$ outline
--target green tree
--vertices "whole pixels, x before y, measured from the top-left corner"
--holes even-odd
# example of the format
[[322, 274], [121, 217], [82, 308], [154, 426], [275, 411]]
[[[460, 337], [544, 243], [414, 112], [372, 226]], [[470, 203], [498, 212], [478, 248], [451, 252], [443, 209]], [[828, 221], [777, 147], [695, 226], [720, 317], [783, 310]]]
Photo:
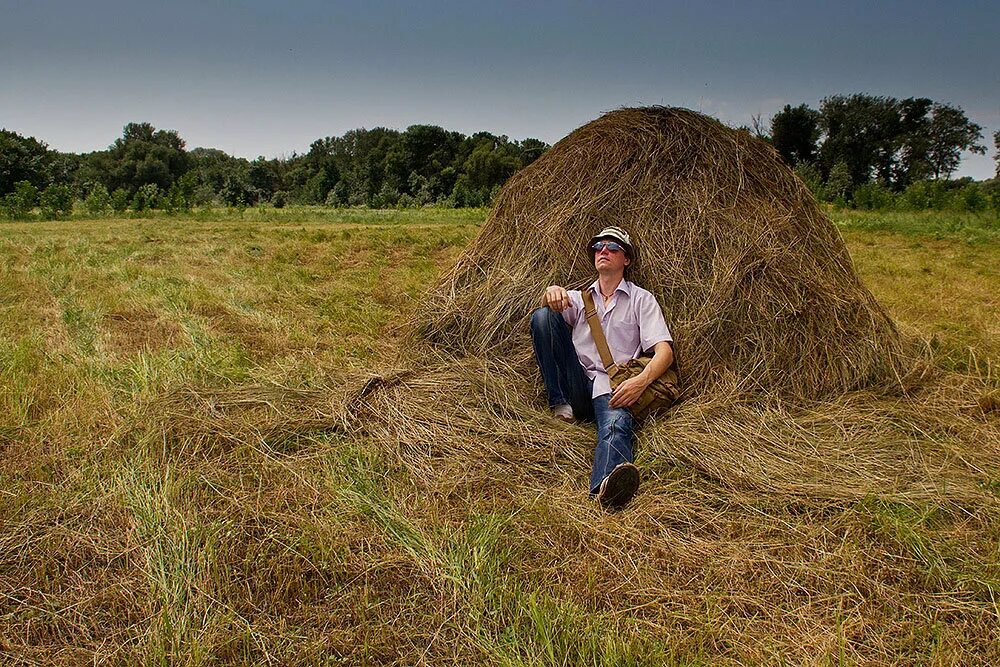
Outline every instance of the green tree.
[[514, 149], [500, 141], [493, 142], [487, 141], [480, 141], [470, 155], [463, 166], [467, 176], [469, 186], [481, 193], [483, 201], [487, 199], [494, 186], [501, 185], [520, 167], [520, 160]]
[[770, 130], [772, 144], [786, 162], [793, 167], [803, 162], [810, 163], [815, 160], [818, 141], [820, 137], [820, 113], [804, 104], [794, 107], [787, 105], [772, 117]]
[[823, 189], [824, 199], [827, 201], [836, 203], [839, 205], [845, 205], [853, 186], [853, 181], [849, 165], [845, 162], [838, 162], [832, 168]]
[[0, 196], [14, 192], [16, 184], [23, 181], [30, 183], [37, 188], [41, 188], [50, 182], [50, 171], [53, 155], [44, 143], [38, 141], [32, 137], [24, 137], [15, 132], [0, 128]]
[[986, 147], [978, 143], [982, 136], [982, 127], [970, 121], [960, 107], [955, 107], [945, 104], [933, 104], [929, 125], [929, 143], [928, 158], [935, 178], [948, 178], [958, 168], [962, 151], [968, 151], [985, 155]]
[[929, 114], [933, 104], [932, 100], [925, 98], [908, 98], [898, 103], [900, 119], [900, 134], [898, 138], [899, 147], [892, 184], [896, 191], [900, 191], [913, 182], [928, 178], [932, 172], [929, 157], [930, 146], [929, 127], [930, 121]]
[[527, 138], [520, 142], [520, 160], [522, 168], [528, 166], [544, 154], [550, 148], [549, 144], [534, 138]]
[[993, 137], [996, 153], [994, 157], [996, 164], [996, 168], [995, 177], [1000, 179], [1000, 129], [994, 133]]
[[30, 181], [18, 181], [14, 186], [13, 192], [7, 193], [0, 201], [5, 215], [13, 219], [20, 220], [30, 218], [32, 211], [37, 204], [39, 196], [38, 190]]
[[801, 162], [795, 166], [794, 171], [810, 191], [816, 199], [822, 198], [822, 190], [823, 186], [822, 175], [818, 167], [813, 162]]
[[159, 203], [160, 189], [155, 183], [146, 183], [137, 189], [132, 198], [131, 207], [134, 212], [141, 213], [151, 209], [156, 209]]
[[190, 160], [184, 149], [185, 143], [175, 130], [157, 130], [149, 123], [130, 123], [125, 126], [122, 136], [107, 151], [109, 172], [106, 184], [110, 189], [123, 188], [133, 195], [144, 185], [155, 184], [160, 191], [165, 191], [190, 168]]
[[891, 182], [895, 169], [901, 126], [898, 101], [893, 98], [857, 94], [849, 96], [832, 96], [822, 100], [820, 125], [825, 137], [819, 151], [821, 168], [829, 179], [836, 164], [844, 164], [850, 177], [851, 187], [868, 181], [874, 176], [885, 183]]
[[42, 218], [48, 220], [56, 220], [70, 217], [75, 197], [72, 189], [69, 185], [61, 184], [50, 184], [41, 194], [39, 198], [39, 205]]
[[111, 195], [111, 206], [114, 213], [121, 215], [128, 209], [131, 199], [128, 192], [121, 188], [114, 191]]
[[91, 187], [84, 201], [84, 208], [88, 214], [94, 217], [103, 215], [111, 210], [111, 195], [103, 184], [99, 183]]

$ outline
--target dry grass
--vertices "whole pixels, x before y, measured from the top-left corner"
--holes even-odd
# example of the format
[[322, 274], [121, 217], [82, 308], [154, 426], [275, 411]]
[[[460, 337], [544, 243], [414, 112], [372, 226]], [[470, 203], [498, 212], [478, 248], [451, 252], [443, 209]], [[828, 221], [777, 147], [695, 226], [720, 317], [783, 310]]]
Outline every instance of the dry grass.
[[901, 391], [868, 389], [793, 400], [716, 386], [643, 431], [639, 447], [644, 488], [626, 513], [607, 515], [585, 499], [593, 431], [550, 422], [526, 356], [467, 356], [458, 364], [449, 350], [428, 351], [427, 368], [408, 369], [396, 355], [399, 320], [419, 316], [414, 297], [457, 258], [479, 230], [469, 220], [437, 210], [435, 220], [359, 219], [156, 221], [0, 226], [0, 650], [6, 664], [650, 664], [990, 664], [1000, 658], [996, 593], [1000, 580], [1000, 486], [997, 357], [997, 245], [938, 240], [931, 243], [886, 232], [849, 231], [845, 238], [865, 283], [910, 337], [928, 342], [924, 365]]

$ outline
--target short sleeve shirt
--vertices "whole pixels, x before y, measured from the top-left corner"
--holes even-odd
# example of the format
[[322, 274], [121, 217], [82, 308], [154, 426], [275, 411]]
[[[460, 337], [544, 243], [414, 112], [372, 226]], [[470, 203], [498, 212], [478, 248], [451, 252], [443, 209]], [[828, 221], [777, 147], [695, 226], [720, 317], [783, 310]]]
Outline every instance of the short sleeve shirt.
[[[593, 293], [598, 315], [613, 358], [616, 363], [623, 363], [650, 350], [658, 343], [673, 340], [660, 307], [652, 293], [623, 279], [606, 307], [596, 281], [586, 288]], [[588, 325], [581, 290], [569, 290], [570, 306], [561, 313], [571, 328], [573, 341], [579, 360], [587, 375], [593, 382], [593, 398], [611, 392], [610, 382]]]

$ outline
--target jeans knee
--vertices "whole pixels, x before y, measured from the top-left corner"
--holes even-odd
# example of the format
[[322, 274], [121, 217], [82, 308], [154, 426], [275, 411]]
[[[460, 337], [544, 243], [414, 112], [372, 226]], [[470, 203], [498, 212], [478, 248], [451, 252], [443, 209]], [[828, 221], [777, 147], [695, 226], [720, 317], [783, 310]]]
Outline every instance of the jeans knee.
[[562, 319], [561, 315], [550, 308], [546, 306], [534, 310], [531, 317], [531, 326], [533, 330], [539, 330], [549, 328], [556, 318]]

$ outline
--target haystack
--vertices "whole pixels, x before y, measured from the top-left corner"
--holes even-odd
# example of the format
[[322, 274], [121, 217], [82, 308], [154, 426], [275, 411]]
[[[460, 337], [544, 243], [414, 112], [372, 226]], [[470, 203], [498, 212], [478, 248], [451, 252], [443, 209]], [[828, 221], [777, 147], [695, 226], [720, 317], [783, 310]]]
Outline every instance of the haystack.
[[702, 394], [726, 378], [754, 391], [814, 396], [896, 380], [900, 343], [897, 328], [858, 279], [842, 239], [801, 182], [766, 142], [687, 109], [655, 107], [613, 111], [573, 132], [505, 184], [479, 236], [422, 307], [415, 333], [447, 354], [513, 359], [519, 371], [532, 372], [527, 321], [545, 285], [581, 286], [596, 275], [583, 242], [610, 223], [628, 228], [641, 252], [634, 280], [657, 295], [677, 340], [682, 372], [689, 394]]

